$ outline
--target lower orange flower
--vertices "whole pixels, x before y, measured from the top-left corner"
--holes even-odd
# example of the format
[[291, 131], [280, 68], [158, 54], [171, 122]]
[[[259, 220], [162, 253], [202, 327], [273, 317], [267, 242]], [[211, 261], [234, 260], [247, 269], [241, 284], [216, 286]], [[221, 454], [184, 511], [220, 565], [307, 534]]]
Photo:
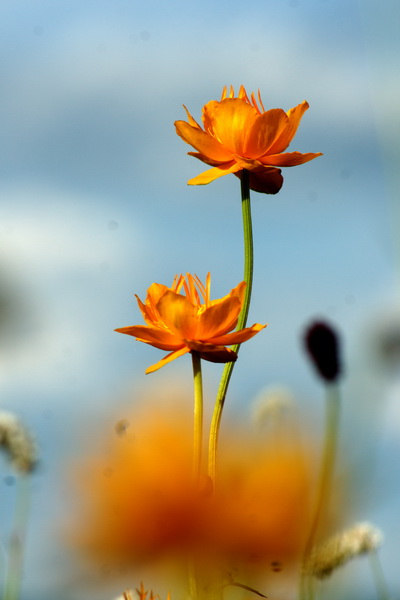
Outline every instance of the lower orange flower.
[[145, 304], [136, 296], [140, 310], [147, 325], [138, 325], [119, 328], [115, 331], [133, 336], [138, 340], [163, 350], [171, 351], [164, 358], [147, 369], [146, 373], [153, 372], [182, 355], [192, 352], [198, 352], [201, 358], [211, 362], [223, 363], [236, 361], [237, 353], [225, 346], [239, 344], [250, 339], [266, 326], [257, 323], [250, 327], [237, 331], [231, 331], [236, 327], [243, 303], [246, 283], [242, 282], [238, 285], [225, 297], [215, 300], [210, 300], [210, 289], [211, 279], [208, 273], [205, 286], [196, 275], [176, 276], [171, 287], [156, 283], [152, 284], [148, 290]]

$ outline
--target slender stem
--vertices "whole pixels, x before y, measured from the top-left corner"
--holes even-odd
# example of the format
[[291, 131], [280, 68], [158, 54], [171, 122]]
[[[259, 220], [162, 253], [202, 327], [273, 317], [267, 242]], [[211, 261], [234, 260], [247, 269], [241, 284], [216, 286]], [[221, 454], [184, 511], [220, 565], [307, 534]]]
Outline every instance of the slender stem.
[[7, 578], [6, 580], [3, 600], [17, 600], [20, 595], [20, 589], [22, 576], [23, 556], [30, 502], [30, 477], [23, 475], [17, 479], [17, 494], [15, 514], [12, 534], [10, 540]]
[[[241, 186], [242, 210], [244, 242], [244, 279], [246, 286], [244, 301], [237, 325], [237, 330], [245, 328], [249, 311], [251, 297], [253, 276], [253, 243], [249, 178], [249, 173], [246, 169], [242, 171]], [[220, 382], [215, 405], [210, 429], [208, 465], [209, 475], [215, 486], [218, 443], [220, 426], [224, 404], [230, 380], [235, 362], [230, 362], [225, 365]], [[237, 353], [239, 352], [240, 344], [236, 344], [232, 349]]]
[[[202, 452], [203, 424], [203, 396], [202, 375], [200, 354], [194, 350], [192, 353], [192, 360], [194, 384], [194, 430], [193, 453], [193, 480], [194, 490], [198, 491], [199, 477], [201, 472]], [[188, 570], [190, 594], [191, 600], [197, 600], [198, 594], [195, 563], [192, 556], [188, 557]]]
[[[246, 287], [243, 307], [238, 319], [237, 330], [244, 328], [246, 326], [250, 305], [252, 291], [254, 254], [253, 249], [253, 239], [250, 194], [249, 179], [249, 172], [243, 169], [241, 183], [242, 213], [244, 244], [244, 280], [247, 284]], [[240, 344], [236, 346], [236, 352], [239, 351]]]
[[189, 556], [188, 563], [189, 586], [190, 600], [196, 600], [198, 597], [197, 583], [194, 562], [191, 556]]
[[[340, 398], [339, 389], [337, 383], [331, 383], [326, 385], [325, 437], [323, 453], [320, 471], [315, 510], [305, 548], [304, 555], [305, 564], [313, 548], [315, 541], [322, 514], [327, 508], [336, 454], [338, 437], [340, 406]], [[303, 574], [301, 585], [301, 598], [310, 597], [311, 594], [306, 592], [306, 587], [305, 577]]]
[[194, 434], [193, 457], [193, 474], [196, 487], [201, 470], [202, 449], [203, 427], [203, 391], [202, 380], [201, 359], [199, 353], [194, 351], [192, 354], [192, 359], [194, 383]]
[[375, 584], [377, 595], [378, 600], [390, 600], [390, 594], [384, 572], [378, 555], [377, 551], [369, 553], [370, 565]]

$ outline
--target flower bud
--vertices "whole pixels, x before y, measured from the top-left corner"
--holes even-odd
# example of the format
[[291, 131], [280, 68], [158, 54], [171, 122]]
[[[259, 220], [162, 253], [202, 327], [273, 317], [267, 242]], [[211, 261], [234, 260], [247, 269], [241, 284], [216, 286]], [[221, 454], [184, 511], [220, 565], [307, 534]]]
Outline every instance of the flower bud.
[[341, 370], [339, 351], [339, 344], [337, 332], [331, 326], [324, 322], [314, 322], [307, 330], [304, 337], [305, 347], [321, 378], [328, 382], [332, 382], [336, 381], [340, 374]]

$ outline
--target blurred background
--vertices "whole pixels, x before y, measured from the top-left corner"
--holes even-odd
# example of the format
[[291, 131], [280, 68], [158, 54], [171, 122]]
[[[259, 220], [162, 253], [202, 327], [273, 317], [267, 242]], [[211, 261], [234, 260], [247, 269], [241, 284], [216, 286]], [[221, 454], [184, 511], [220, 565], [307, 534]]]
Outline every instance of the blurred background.
[[[176, 272], [213, 273], [212, 297], [223, 296], [242, 279], [240, 188], [235, 176], [224, 177], [207, 186], [187, 187], [186, 181], [206, 169], [203, 164], [185, 154], [191, 149], [174, 133], [173, 121], [184, 118], [183, 103], [199, 121], [203, 104], [220, 97], [224, 84], [261, 92], [265, 108], [291, 108], [306, 99], [310, 105], [290, 149], [302, 152], [324, 152], [324, 156], [298, 168], [284, 169], [285, 184], [277, 197], [252, 193], [255, 245], [255, 277], [250, 322], [269, 322], [268, 329], [247, 344], [233, 376], [227, 412], [249, 416], [253, 399], [270, 386], [284, 386], [292, 393], [300, 410], [319, 428], [322, 417], [322, 389], [303, 353], [301, 335], [314, 318], [327, 318], [341, 333], [345, 363], [342, 450], [358, 484], [359, 496], [355, 518], [374, 522], [386, 535], [381, 557], [394, 596], [399, 593], [397, 551], [400, 540], [399, 506], [400, 358], [399, 251], [399, 102], [400, 10], [397, 0], [316, 0], [192, 1], [18, 0], [0, 3], [1, 92], [0, 97], [0, 361], [1, 408], [15, 412], [35, 434], [42, 459], [34, 480], [22, 595], [27, 600], [88, 597], [77, 576], [73, 586], [69, 579], [76, 559], [63, 543], [58, 530], [67, 513], [65, 473], [71, 460], [78, 460], [82, 446], [111, 413], [123, 417], [126, 404], [177, 378], [191, 390], [189, 360], [181, 359], [155, 375], [144, 376], [145, 368], [161, 358], [159, 351], [112, 332], [115, 328], [142, 322], [133, 293], [143, 298], [151, 282], [170, 284]], [[15, 497], [15, 483], [8, 463], [2, 461], [0, 532], [4, 554]], [[219, 365], [204, 365], [208, 402], [212, 404], [220, 373]], [[370, 574], [360, 566], [359, 597], [374, 598]], [[96, 599], [110, 599], [110, 590], [96, 590]]]

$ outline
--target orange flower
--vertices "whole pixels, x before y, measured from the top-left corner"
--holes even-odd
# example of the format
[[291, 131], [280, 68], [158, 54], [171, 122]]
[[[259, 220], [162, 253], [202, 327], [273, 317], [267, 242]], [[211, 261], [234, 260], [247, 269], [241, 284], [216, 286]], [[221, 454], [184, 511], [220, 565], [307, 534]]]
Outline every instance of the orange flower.
[[[176, 553], [185, 552], [197, 540], [200, 516], [202, 512], [201, 500], [193, 489], [191, 462], [192, 449], [191, 430], [191, 418], [182, 402], [175, 402], [164, 407], [151, 405], [151, 409], [141, 408], [125, 420], [128, 425], [123, 433], [112, 431], [112, 437], [103, 432], [105, 450], [86, 459], [78, 467], [78, 482], [83, 490], [77, 525], [79, 529], [71, 540], [108, 564], [141, 564], [147, 561], [157, 561], [163, 557], [173, 558]], [[74, 526], [68, 528], [74, 535]]]
[[191, 185], [206, 184], [226, 174], [233, 173], [240, 177], [244, 169], [250, 171], [250, 188], [256, 191], [275, 195], [284, 183], [280, 168], [299, 165], [318, 157], [321, 153], [284, 152], [291, 142], [296, 132], [302, 116], [309, 106], [305, 101], [286, 112], [279, 108], [265, 111], [260, 94], [257, 101], [254, 94], [249, 98], [244, 87], [240, 87], [238, 96], [234, 98], [234, 90], [231, 85], [229, 96], [225, 85], [220, 101], [210, 101], [203, 108], [204, 131], [185, 108], [189, 121], [175, 121], [175, 127], [179, 136], [198, 151], [188, 153], [213, 167], [187, 182]]
[[[186, 393], [174, 388], [173, 403], [164, 401], [170, 398], [171, 385], [164, 385], [157, 402], [148, 397], [130, 413], [124, 413], [124, 427], [119, 423], [100, 433], [103, 449], [79, 461], [77, 482], [79, 503], [75, 521], [68, 524], [68, 536], [100, 564], [115, 565], [149, 566], [153, 575], [160, 572], [164, 563], [171, 569], [190, 554], [197, 557], [200, 571], [224, 570], [238, 572], [238, 580], [251, 569], [261, 569], [260, 574], [282, 567], [287, 568], [301, 559], [315, 499], [317, 453], [312, 434], [307, 431], [307, 446], [301, 444], [292, 429], [268, 441], [254, 430], [231, 424], [226, 430], [219, 463], [218, 481], [214, 496], [206, 476], [202, 477], [199, 488], [193, 488], [192, 465], [192, 421]], [[323, 520], [323, 532], [333, 524]], [[96, 444], [89, 440], [91, 454]], [[342, 506], [339, 501], [332, 505]]]
[[[205, 286], [196, 275], [187, 274], [186, 278], [182, 275], [176, 276], [170, 288], [161, 284], [153, 283], [148, 290], [145, 304], [136, 296], [140, 310], [147, 324], [120, 328], [114, 331], [134, 336], [138, 340], [163, 350], [172, 351], [158, 362], [147, 369], [146, 373], [154, 372], [169, 362], [187, 353], [197, 351], [204, 360], [220, 363], [236, 361], [237, 354], [225, 346], [245, 342], [263, 329], [266, 325], [257, 324], [239, 331], [231, 331], [236, 327], [243, 302], [246, 283], [242, 282], [226, 296], [217, 300], [210, 301], [210, 275], [208, 273]], [[179, 292], [183, 287], [184, 295]]]

